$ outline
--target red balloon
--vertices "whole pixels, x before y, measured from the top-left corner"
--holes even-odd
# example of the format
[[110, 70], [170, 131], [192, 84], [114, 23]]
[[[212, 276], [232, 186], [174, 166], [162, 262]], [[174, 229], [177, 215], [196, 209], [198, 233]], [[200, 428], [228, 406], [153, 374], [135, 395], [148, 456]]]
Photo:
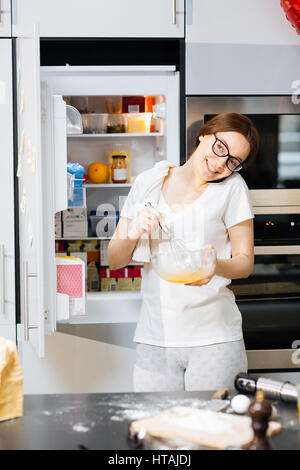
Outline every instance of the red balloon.
[[288, 19], [299, 35], [300, 35], [300, 0], [281, 0], [281, 5], [284, 10], [286, 14], [287, 19]]

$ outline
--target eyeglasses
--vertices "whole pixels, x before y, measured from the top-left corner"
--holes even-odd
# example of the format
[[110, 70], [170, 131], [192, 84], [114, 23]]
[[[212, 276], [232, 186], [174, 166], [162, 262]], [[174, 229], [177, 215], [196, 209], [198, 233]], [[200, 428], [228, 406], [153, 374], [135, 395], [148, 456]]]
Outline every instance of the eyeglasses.
[[231, 156], [229, 152], [229, 150], [226, 144], [216, 136], [214, 132], [215, 141], [213, 145], [212, 146], [212, 150], [215, 155], [219, 157], [228, 157], [226, 161], [226, 165], [228, 169], [232, 172], [236, 172], [241, 170], [243, 166], [242, 164], [242, 160], [240, 158]]

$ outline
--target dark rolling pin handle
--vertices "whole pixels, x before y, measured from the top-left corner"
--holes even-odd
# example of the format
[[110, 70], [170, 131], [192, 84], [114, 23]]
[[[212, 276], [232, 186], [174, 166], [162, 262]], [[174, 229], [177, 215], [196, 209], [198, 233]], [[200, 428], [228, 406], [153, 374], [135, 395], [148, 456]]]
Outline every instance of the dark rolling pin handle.
[[249, 375], [245, 373], [240, 373], [235, 377], [235, 381], [234, 383], [235, 387], [239, 392], [244, 393], [255, 394], [256, 390], [257, 390], [256, 386], [257, 382], [257, 378]]

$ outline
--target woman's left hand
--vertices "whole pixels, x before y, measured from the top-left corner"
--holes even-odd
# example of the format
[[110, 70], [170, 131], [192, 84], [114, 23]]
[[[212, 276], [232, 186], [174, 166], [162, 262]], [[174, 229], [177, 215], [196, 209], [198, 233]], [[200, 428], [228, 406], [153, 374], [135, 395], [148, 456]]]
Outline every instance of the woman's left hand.
[[[198, 281], [190, 283], [186, 283], [183, 285], [192, 286], [202, 286], [208, 284], [212, 278], [215, 274], [216, 270], [216, 262], [217, 262], [216, 260], [210, 272], [202, 279]], [[214, 249], [213, 245], [208, 245], [203, 248], [205, 249], [210, 249], [208, 250]]]

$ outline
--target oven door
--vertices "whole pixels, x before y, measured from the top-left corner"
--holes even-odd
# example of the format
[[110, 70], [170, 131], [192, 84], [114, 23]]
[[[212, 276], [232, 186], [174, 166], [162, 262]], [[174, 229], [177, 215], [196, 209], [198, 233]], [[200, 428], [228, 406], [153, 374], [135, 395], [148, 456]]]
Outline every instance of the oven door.
[[250, 371], [299, 369], [300, 363], [300, 354], [297, 353], [297, 349], [300, 345], [300, 246], [288, 246], [255, 247], [255, 262], [253, 274], [247, 279], [234, 280], [230, 286], [236, 297], [237, 303], [242, 315], [243, 323], [243, 331], [248, 359], [248, 366]]

